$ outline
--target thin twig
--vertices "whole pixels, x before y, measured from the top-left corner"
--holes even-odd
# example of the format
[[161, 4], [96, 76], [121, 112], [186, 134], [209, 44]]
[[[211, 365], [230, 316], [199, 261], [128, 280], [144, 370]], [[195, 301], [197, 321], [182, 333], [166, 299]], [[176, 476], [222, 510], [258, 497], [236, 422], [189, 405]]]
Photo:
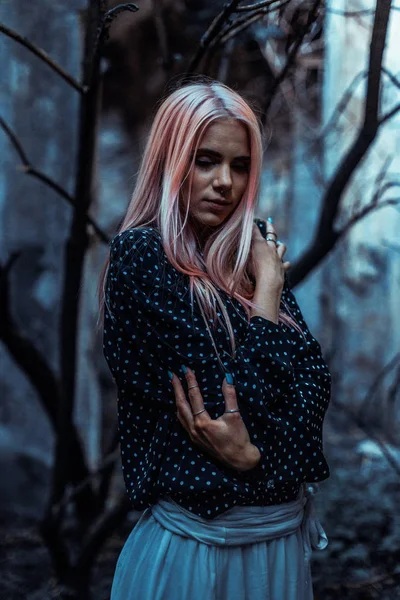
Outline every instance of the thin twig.
[[[382, 191], [382, 186], [384, 182], [389, 168], [393, 160], [392, 156], [387, 156], [383, 162], [382, 166], [375, 178], [374, 186], [374, 192], [372, 197], [371, 204], [376, 205], [379, 199], [388, 188], [386, 187]], [[362, 208], [361, 203], [362, 201], [361, 194], [359, 200], [353, 204], [352, 208], [353, 214]]]
[[322, 0], [314, 0], [313, 4], [308, 14], [306, 23], [290, 49], [285, 65], [279, 74], [273, 80], [268, 94], [267, 99], [263, 108], [262, 123], [265, 124], [268, 112], [273, 98], [276, 92], [294, 63], [299, 49], [305, 37], [308, 33], [312, 25], [318, 18], [318, 10]]
[[400, 80], [398, 80], [394, 74], [391, 71], [384, 67], [382, 67], [382, 71], [390, 80], [396, 87], [400, 88]]
[[[47, 175], [33, 167], [29, 160], [25, 151], [20, 141], [15, 133], [11, 129], [1, 116], [0, 119], [0, 126], [5, 132], [9, 138], [13, 146], [21, 159], [23, 172], [32, 176], [38, 179], [44, 183], [66, 200], [71, 206], [75, 207], [76, 203], [75, 198], [68, 193], [64, 188]], [[94, 220], [88, 215], [86, 215], [87, 223], [91, 226], [98, 237], [104, 244], [108, 244], [109, 240], [108, 236], [100, 228]]]
[[223, 44], [230, 39], [236, 36], [240, 32], [244, 30], [257, 21], [264, 17], [268, 13], [268, 9], [264, 9], [257, 12], [252, 15], [237, 19], [229, 26], [223, 29], [210, 45], [209, 48], [210, 51], [214, 49], [221, 44]]
[[371, 430], [364, 420], [360, 418], [357, 414], [344, 403], [335, 398], [332, 399], [332, 404], [336, 406], [345, 412], [358, 427], [370, 438], [378, 444], [381, 450], [387, 461], [396, 473], [400, 476], [400, 465], [395, 458], [391, 455], [384, 442], [381, 441]]
[[265, 0], [254, 4], [236, 7], [235, 12], [244, 12], [257, 10], [265, 7], [269, 7], [274, 4], [275, 4], [281, 0], [271, 0], [265, 1]]
[[[374, 15], [375, 11], [374, 9], [364, 9], [352, 11], [343, 11], [336, 9], [326, 7], [325, 12], [341, 16], [348, 17], [353, 17], [370, 15]], [[396, 6], [392, 6], [390, 10], [400, 11], [400, 7]]]
[[25, 47], [38, 57], [49, 66], [68, 83], [79, 92], [83, 95], [87, 90], [59, 65], [55, 61], [51, 59], [45, 51], [35, 45], [26, 38], [20, 35], [19, 33], [0, 23], [0, 31], [9, 37], [13, 39]]
[[273, 8], [261, 10], [249, 16], [235, 20], [231, 25], [224, 28], [221, 32], [210, 45], [209, 50], [214, 50], [218, 46], [225, 43], [234, 37], [239, 33], [243, 31], [265, 16], [266, 15], [279, 10], [291, 2], [293, 0], [280, 0], [279, 4]]
[[97, 38], [93, 48], [92, 62], [97, 61], [97, 56], [103, 44], [107, 42], [109, 38], [109, 29], [112, 23], [121, 13], [126, 12], [136, 12], [140, 9], [136, 4], [130, 3], [121, 4], [114, 7], [107, 11], [103, 16], [99, 26], [97, 34]]
[[400, 111], [400, 103], [399, 103], [392, 109], [388, 112], [379, 118], [378, 123], [380, 127], [382, 125], [389, 120], [394, 116]]
[[376, 377], [374, 381], [360, 406], [358, 415], [361, 419], [361, 415], [367, 412], [375, 394], [379, 388], [379, 387], [386, 376], [400, 361], [400, 353], [397, 353], [392, 360], [387, 363], [381, 370]]
[[327, 124], [323, 128], [315, 139], [311, 142], [310, 146], [311, 148], [325, 139], [330, 130], [337, 126], [337, 119], [345, 110], [352, 97], [353, 93], [362, 79], [363, 79], [367, 76], [367, 72], [359, 72], [354, 78], [335, 107], [333, 112]]
[[398, 570], [393, 571], [393, 572], [371, 578], [371, 579], [355, 583], [355, 582], [343, 582], [336, 584], [329, 585], [328, 587], [324, 587], [324, 593], [331, 591], [341, 591], [344, 589], [361, 589], [369, 586], [373, 586], [379, 583], [381, 583], [389, 579], [394, 579], [396, 582], [396, 579], [400, 578], [400, 571]]
[[222, 11], [216, 16], [207, 30], [200, 40], [199, 46], [196, 52], [190, 61], [187, 71], [187, 74], [194, 72], [200, 63], [214, 38], [219, 34], [227, 20], [228, 20], [232, 13], [234, 13], [240, 0], [230, 0], [224, 7]]
[[351, 218], [345, 226], [340, 230], [336, 232], [337, 238], [336, 242], [343, 237], [354, 225], [368, 214], [375, 210], [380, 209], [386, 206], [393, 206], [400, 205], [400, 199], [393, 199], [395, 198], [382, 201], [378, 204], [372, 203], [365, 207], [354, 215]]

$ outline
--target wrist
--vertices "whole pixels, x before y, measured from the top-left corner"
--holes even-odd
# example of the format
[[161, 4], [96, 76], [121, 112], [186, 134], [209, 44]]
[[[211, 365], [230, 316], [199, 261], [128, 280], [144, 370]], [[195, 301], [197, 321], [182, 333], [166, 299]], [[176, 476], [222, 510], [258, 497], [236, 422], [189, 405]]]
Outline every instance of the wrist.
[[260, 316], [277, 324], [279, 319], [279, 313], [282, 291], [276, 284], [268, 283], [267, 279], [260, 279], [256, 286], [252, 300], [257, 306], [251, 308], [250, 316]]
[[264, 293], [270, 294], [272, 297], [280, 294], [284, 286], [284, 279], [280, 283], [276, 278], [272, 278], [268, 272], [262, 272], [256, 275], [255, 290], [260, 290]]
[[236, 466], [236, 469], [242, 472], [246, 472], [246, 471], [254, 469], [260, 461], [261, 457], [260, 449], [259, 451], [258, 447], [251, 444], [247, 449], [242, 455], [241, 459]]

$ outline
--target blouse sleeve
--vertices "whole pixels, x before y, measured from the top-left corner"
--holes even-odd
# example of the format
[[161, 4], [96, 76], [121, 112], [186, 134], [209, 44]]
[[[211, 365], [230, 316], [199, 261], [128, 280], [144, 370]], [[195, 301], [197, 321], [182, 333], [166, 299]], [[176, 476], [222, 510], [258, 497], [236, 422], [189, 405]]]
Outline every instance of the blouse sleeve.
[[[331, 398], [331, 376], [328, 366], [323, 357], [320, 344], [311, 334], [291, 288], [286, 275], [282, 298], [289, 306], [290, 311], [303, 332], [304, 337], [294, 329], [283, 328], [290, 333], [292, 346], [290, 366], [291, 372], [291, 381], [286, 393], [281, 394], [275, 403], [269, 403], [269, 418], [276, 423], [280, 422], [291, 430], [296, 429], [299, 433], [299, 438], [303, 443], [307, 454], [310, 454], [310, 448], [323, 453], [323, 422]], [[261, 459], [255, 468], [245, 472], [243, 476], [249, 480], [258, 479], [267, 466], [270, 449], [253, 440], [251, 441], [260, 449]], [[264, 328], [270, 334], [275, 334], [275, 341], [279, 343], [281, 332], [273, 323], [261, 317], [257, 317], [260, 321], [265, 320]], [[303, 455], [303, 450], [299, 448], [299, 453]]]
[[[303, 331], [304, 338], [293, 329], [292, 333], [295, 337], [294, 342], [296, 349], [294, 356], [294, 381], [291, 387], [290, 396], [295, 399], [293, 406], [298, 421], [303, 423], [312, 437], [313, 441], [317, 443], [320, 450], [322, 450], [322, 430], [323, 422], [331, 397], [331, 374], [322, 352], [321, 346], [309, 330], [299, 306], [286, 278], [282, 296], [289, 306], [292, 314]], [[283, 403], [287, 405], [287, 400]]]

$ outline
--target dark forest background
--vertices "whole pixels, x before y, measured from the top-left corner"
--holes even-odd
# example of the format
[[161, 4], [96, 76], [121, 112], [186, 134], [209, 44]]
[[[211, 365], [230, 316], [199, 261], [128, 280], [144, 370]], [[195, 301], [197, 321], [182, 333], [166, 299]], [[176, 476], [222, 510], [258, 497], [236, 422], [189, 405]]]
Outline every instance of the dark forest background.
[[116, 391], [103, 358], [101, 332], [97, 328], [96, 288], [108, 245], [126, 209], [148, 129], [160, 99], [183, 78], [202, 73], [227, 83], [251, 101], [263, 122], [267, 141], [258, 217], [273, 216], [280, 239], [287, 243], [291, 283], [312, 333], [319, 339], [333, 376], [333, 395], [324, 430], [324, 446], [332, 476], [320, 485], [317, 508], [330, 544], [312, 557], [315, 599], [400, 599], [400, 321], [399, 317], [400, 247], [400, 61], [397, 42], [400, 31], [400, 7], [390, 0], [327, 2], [320, 0], [217, 1], [205, 0], [157, 0], [120, 4], [103, 0], [0, 0], [0, 306], [1, 403], [0, 408], [1, 521], [0, 598], [7, 600], [49, 600], [53, 598], [108, 599], [118, 553], [138, 517], [130, 508], [122, 480], [116, 424]]

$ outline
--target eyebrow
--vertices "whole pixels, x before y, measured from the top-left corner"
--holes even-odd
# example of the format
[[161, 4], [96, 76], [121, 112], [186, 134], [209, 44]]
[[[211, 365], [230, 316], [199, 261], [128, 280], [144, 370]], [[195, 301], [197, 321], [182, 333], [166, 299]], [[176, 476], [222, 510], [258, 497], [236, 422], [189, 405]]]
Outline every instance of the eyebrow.
[[[207, 154], [216, 158], [222, 159], [222, 154], [214, 150], [207, 148], [198, 148], [197, 153]], [[240, 161], [250, 162], [250, 156], [238, 156], [233, 158], [235, 159], [233, 160], [242, 160]]]

